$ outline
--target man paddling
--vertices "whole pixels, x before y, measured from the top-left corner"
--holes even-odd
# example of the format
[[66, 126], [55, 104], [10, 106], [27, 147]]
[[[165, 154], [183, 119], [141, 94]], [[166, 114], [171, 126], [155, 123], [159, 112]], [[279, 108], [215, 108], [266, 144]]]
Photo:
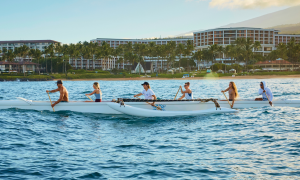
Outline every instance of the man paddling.
[[262, 95], [262, 98], [257, 98], [254, 100], [258, 101], [260, 100], [264, 101], [268, 101], [269, 99], [269, 104], [272, 106], [273, 95], [270, 89], [271, 88], [268, 88], [265, 81], [261, 81], [263, 82], [260, 82], [260, 88], [258, 93], [260, 94], [258, 95]]
[[[143, 95], [145, 96], [145, 100], [146, 99], [156, 100], [157, 99], [155, 94], [151, 88], [150, 90], [150, 84], [147, 82], [142, 83], [144, 84], [140, 84], [142, 85], [144, 89], [141, 93], [134, 95], [134, 97], [137, 97]], [[150, 105], [154, 105], [154, 101], [153, 103]]]
[[56, 102], [51, 105], [53, 107], [57, 104], [61, 102], [68, 102], [69, 100], [68, 96], [68, 92], [66, 88], [63, 86], [63, 82], [60, 80], [57, 81], [57, 86], [58, 88], [54, 90], [48, 91], [50, 90], [46, 90], [47, 93], [50, 92], [52, 93], [57, 92], [59, 91], [60, 93], [60, 97]]

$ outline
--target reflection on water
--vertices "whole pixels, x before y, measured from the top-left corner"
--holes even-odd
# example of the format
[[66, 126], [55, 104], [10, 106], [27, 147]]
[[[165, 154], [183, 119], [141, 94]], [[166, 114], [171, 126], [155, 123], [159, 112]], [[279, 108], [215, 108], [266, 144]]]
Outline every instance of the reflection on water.
[[[235, 114], [207, 115], [192, 117], [179, 117], [151, 118], [135, 117], [124, 115], [107, 115], [84, 113], [79, 113], [67, 111], [59, 112], [22, 110], [16, 109], [0, 110], [0, 175], [1, 179], [86, 179], [90, 178], [99, 179], [135, 179], [139, 178], [152, 179], [250, 179], [299, 179], [300, 165], [300, 140], [299, 136], [300, 128], [300, 108], [265, 107], [244, 109]], [[56, 88], [54, 82], [2, 82], [0, 88], [0, 100], [12, 100], [17, 96], [33, 100], [49, 100], [45, 90]], [[101, 86], [104, 100], [110, 100], [114, 97], [132, 98], [132, 95], [142, 92], [141, 81], [99, 81]], [[208, 80], [190, 80], [195, 98], [224, 98], [220, 91], [227, 87], [229, 80]], [[276, 98], [299, 99], [299, 79], [272, 79], [267, 81]], [[159, 98], [173, 99], [179, 86], [183, 85], [185, 81], [174, 80], [164, 81], [150, 81], [151, 87]], [[64, 81], [70, 95], [70, 100], [88, 100], [84, 94], [92, 91], [92, 81]], [[235, 80], [241, 98], [251, 98], [258, 97], [259, 80]], [[53, 93], [50, 97], [54, 100], [59, 97], [59, 93]]]

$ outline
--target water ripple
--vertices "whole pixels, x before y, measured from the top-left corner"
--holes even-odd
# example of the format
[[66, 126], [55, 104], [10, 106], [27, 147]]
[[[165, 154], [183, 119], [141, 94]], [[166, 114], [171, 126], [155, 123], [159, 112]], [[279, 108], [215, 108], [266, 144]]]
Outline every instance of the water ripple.
[[[194, 117], [146, 118], [118, 115], [106, 115], [79, 113], [66, 111], [55, 113], [47, 111], [37, 111], [14, 109], [0, 110], [0, 179], [299, 179], [300, 163], [300, 108], [265, 107], [244, 109], [235, 114], [209, 115]], [[5, 82], [6, 88], [1, 90], [0, 100], [15, 99], [15, 95], [34, 100], [45, 100], [49, 99], [44, 89], [54, 89], [56, 85], [52, 82]], [[104, 99], [108, 100], [118, 97], [129, 97], [141, 91], [141, 81], [100, 81]], [[220, 91], [228, 85], [229, 80], [202, 81], [198, 80], [191, 81], [194, 97], [207, 98], [222, 98]], [[300, 79], [272, 79], [267, 81], [277, 98], [298, 99], [300, 92], [299, 87]], [[149, 81], [152, 88], [159, 98], [173, 98], [179, 87], [185, 81], [172, 80], [170, 81]], [[68, 89], [72, 100], [86, 100], [84, 94], [92, 91], [92, 81], [65, 81], [65, 85]], [[258, 97], [257, 90], [260, 80], [235, 80], [242, 98], [248, 98]], [[55, 100], [59, 95], [54, 93], [50, 96]], [[22, 88], [15, 88], [16, 84]]]

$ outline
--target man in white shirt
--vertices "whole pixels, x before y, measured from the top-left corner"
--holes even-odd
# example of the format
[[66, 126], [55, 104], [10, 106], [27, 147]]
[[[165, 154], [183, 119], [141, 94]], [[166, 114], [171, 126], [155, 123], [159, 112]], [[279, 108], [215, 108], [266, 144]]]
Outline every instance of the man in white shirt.
[[[155, 94], [151, 88], [150, 90], [150, 86], [148, 82], [143, 82], [145, 83], [141, 84], [144, 88], [144, 90], [140, 93], [133, 96], [136, 97], [143, 95], [145, 96], [145, 99], [155, 100], [157, 99]], [[151, 104], [154, 105], [154, 102]]]
[[273, 95], [271, 90], [270, 89], [269, 87], [268, 89], [266, 82], [264, 81], [263, 80], [260, 84], [259, 95], [262, 95], [262, 98], [257, 98], [254, 100], [260, 101], [258, 100], [267, 101], [269, 100], [269, 104], [272, 106]]

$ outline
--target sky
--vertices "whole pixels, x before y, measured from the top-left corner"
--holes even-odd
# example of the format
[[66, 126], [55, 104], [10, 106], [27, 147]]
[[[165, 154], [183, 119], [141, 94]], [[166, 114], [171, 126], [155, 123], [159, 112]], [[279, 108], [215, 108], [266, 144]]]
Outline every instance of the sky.
[[89, 41], [96, 38], [146, 38], [175, 36], [180, 34], [197, 30], [203, 30], [217, 27], [250, 19], [266, 14], [287, 8], [294, 5], [299, 5], [300, 0], [195, 0], [53, 0], [49, 1], [39, 0], [0, 0], [0, 15], [1, 19], [0, 30], [0, 41], [5, 40], [38, 40], [49, 39], [58, 41], [64, 43], [76, 43], [80, 41]]

